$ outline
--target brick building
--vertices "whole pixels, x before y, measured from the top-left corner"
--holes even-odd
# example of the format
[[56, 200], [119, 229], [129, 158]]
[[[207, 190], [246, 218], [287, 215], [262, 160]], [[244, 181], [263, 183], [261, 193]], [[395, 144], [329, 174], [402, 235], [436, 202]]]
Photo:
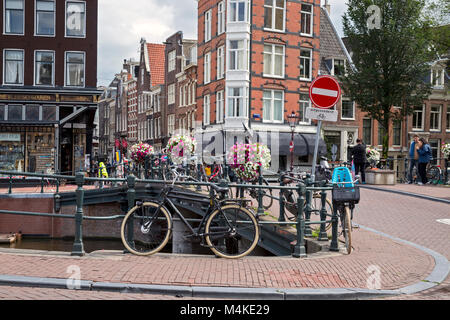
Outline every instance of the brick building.
[[[289, 145], [291, 138], [291, 129], [288, 123], [288, 116], [294, 113], [300, 121], [295, 128], [294, 151], [296, 165], [311, 163], [313, 153], [316, 127], [304, 117], [304, 109], [311, 105], [308, 94], [310, 84], [319, 73], [320, 61], [320, 0], [302, 2], [285, 0], [280, 1], [258, 0], [251, 1], [241, 0], [220, 1], [216, 0], [200, 0], [198, 7], [198, 76], [197, 99], [197, 121], [202, 121], [202, 129], [195, 132], [203, 142], [205, 151], [220, 155], [238, 140], [244, 142], [244, 136], [253, 131], [252, 141], [264, 142], [271, 147], [272, 157], [272, 169], [286, 169], [289, 155]], [[325, 153], [325, 144], [321, 141], [321, 153]]]
[[97, 91], [97, 25], [98, 7], [97, 0], [82, 1], [56, 0], [9, 0], [0, 2], [1, 24], [3, 28], [0, 39], [0, 169], [34, 172], [60, 172], [73, 175], [76, 171], [86, 169], [86, 165], [92, 153], [93, 124], [101, 91]]

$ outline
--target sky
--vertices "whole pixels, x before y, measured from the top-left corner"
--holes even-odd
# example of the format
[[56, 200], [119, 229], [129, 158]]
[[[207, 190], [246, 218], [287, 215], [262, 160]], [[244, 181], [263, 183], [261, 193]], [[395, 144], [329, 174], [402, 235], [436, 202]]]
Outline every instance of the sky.
[[[99, 0], [98, 52], [98, 86], [107, 86], [112, 81], [115, 74], [121, 72], [123, 60], [132, 58], [138, 61], [139, 57], [140, 39], [145, 38], [147, 42], [162, 43], [170, 36], [178, 31], [182, 31], [185, 39], [197, 39], [197, 0]], [[343, 35], [341, 18], [346, 9], [346, 0], [328, 0], [331, 7], [331, 18], [338, 32]]]

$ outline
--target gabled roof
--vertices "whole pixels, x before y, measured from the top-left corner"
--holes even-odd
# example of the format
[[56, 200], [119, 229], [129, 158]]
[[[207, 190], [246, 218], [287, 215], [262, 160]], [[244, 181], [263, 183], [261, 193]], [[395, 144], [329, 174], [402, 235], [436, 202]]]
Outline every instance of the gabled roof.
[[161, 44], [147, 43], [148, 63], [151, 81], [150, 87], [151, 86], [163, 85], [165, 82], [165, 45]]

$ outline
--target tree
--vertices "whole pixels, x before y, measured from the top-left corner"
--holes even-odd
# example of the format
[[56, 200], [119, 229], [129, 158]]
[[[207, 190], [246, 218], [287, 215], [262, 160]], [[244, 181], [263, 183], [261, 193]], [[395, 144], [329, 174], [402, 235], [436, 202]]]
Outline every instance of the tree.
[[432, 43], [432, 33], [433, 21], [424, 13], [425, 1], [421, 0], [348, 0], [348, 9], [343, 18], [343, 25], [346, 41], [352, 53], [352, 68], [348, 68], [348, 73], [340, 78], [343, 88], [363, 112], [367, 112], [370, 117], [378, 121], [383, 134], [383, 146], [382, 157], [387, 159], [389, 142], [389, 122], [394, 121], [401, 121], [408, 115], [412, 114], [415, 106], [422, 106], [423, 102], [431, 92], [431, 84], [424, 81], [429, 72], [430, 64], [436, 57], [436, 52]]

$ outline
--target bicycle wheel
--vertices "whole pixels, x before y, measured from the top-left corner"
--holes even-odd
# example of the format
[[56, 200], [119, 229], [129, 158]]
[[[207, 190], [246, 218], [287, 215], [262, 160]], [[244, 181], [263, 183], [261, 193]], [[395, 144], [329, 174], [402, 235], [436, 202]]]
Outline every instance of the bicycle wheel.
[[440, 176], [440, 169], [436, 166], [431, 166], [427, 171], [427, 177], [430, 182], [431, 183], [436, 184], [439, 182]]
[[[259, 192], [262, 191], [262, 205], [265, 210], [269, 210], [273, 203], [272, 190], [268, 188], [269, 189], [261, 188], [246, 188], [245, 191], [253, 200], [252, 201], [252, 205], [257, 207], [259, 205], [258, 202]], [[263, 181], [263, 185], [269, 186], [269, 185], [268, 181], [264, 179]], [[255, 185], [260, 185], [257, 183], [252, 183]]]
[[121, 235], [122, 241], [126, 249], [132, 253], [138, 255], [150, 255], [162, 250], [169, 240], [171, 234], [172, 224], [172, 220], [168, 211], [157, 203], [151, 202], [145, 202], [140, 206], [136, 206], [129, 211], [122, 222], [121, 231]]
[[352, 230], [351, 221], [350, 210], [349, 208], [345, 206], [341, 211], [340, 213], [341, 221], [342, 234], [344, 238], [345, 247], [348, 255], [349, 254], [350, 254], [352, 250]]
[[[322, 209], [321, 197], [320, 193], [318, 193], [313, 195], [311, 205], [311, 209], [313, 210], [310, 216], [310, 221], [313, 222], [318, 222], [321, 220], [320, 213], [321, 207]], [[327, 214], [332, 214], [333, 210], [332, 206], [332, 202], [327, 198], [326, 197], [326, 202], [325, 207], [326, 205]], [[320, 224], [314, 224], [310, 225], [312, 230], [318, 232], [320, 231]], [[327, 231], [331, 228], [332, 224], [331, 221], [325, 223], [325, 231]], [[326, 216], [325, 220], [330, 220], [330, 217]], [[306, 207], [306, 202], [305, 205]]]
[[214, 211], [209, 217], [206, 222], [205, 229], [205, 236], [206, 242], [210, 248], [217, 256], [225, 258], [240, 258], [245, 256], [253, 250], [259, 241], [259, 227], [255, 217], [250, 211], [235, 204], [230, 204], [222, 207]]

